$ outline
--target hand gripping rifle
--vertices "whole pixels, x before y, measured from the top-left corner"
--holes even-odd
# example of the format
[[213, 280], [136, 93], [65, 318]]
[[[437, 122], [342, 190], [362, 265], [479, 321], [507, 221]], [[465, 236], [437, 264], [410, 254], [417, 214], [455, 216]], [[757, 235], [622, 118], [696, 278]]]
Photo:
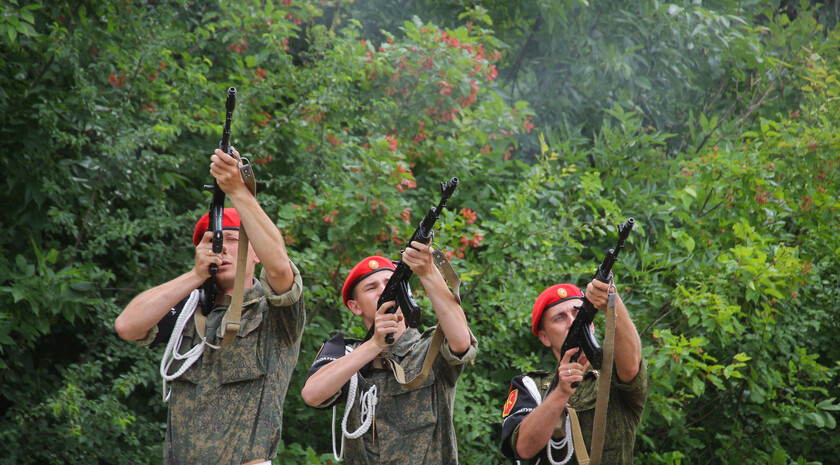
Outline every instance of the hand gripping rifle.
[[[412, 295], [409, 285], [409, 281], [413, 274], [412, 269], [401, 260], [396, 264], [396, 269], [387, 283], [377, 303], [377, 309], [384, 303], [395, 300], [398, 304], [386, 310], [387, 313], [395, 313], [397, 308], [401, 308], [408, 327], [417, 327], [420, 319], [420, 309]], [[434, 225], [445, 206], [447, 201], [453, 194], [460, 180], [456, 177], [452, 177], [449, 182], [441, 182], [441, 188], [442, 198], [437, 207], [431, 207], [426, 216], [406, 244], [408, 247], [413, 240], [428, 245], [432, 239]], [[372, 325], [364, 340], [366, 341], [373, 336], [376, 325]], [[394, 341], [394, 334], [388, 334], [385, 341], [391, 345]]]
[[[581, 305], [576, 307], [579, 311], [569, 330], [561, 349], [561, 357], [569, 349], [580, 347], [591, 365], [596, 369], [601, 369], [603, 358], [603, 350], [594, 339], [591, 324], [598, 311], [588, 299], [584, 297]], [[595, 279], [607, 283], [612, 279], [611, 270], [635, 223], [633, 218], [629, 218], [625, 224], [618, 226], [619, 238], [615, 249], [610, 249], [595, 274]], [[571, 361], [576, 361], [580, 355], [580, 351], [572, 357]]]
[[[213, 232], [212, 245], [213, 253], [218, 254], [222, 252], [224, 239], [223, 230], [223, 215], [225, 200], [225, 194], [214, 178], [213, 185], [204, 185], [204, 189], [213, 191], [209, 212], [209, 230]], [[226, 114], [222, 137], [219, 146], [220, 150], [234, 157], [230, 144], [232, 115], [235, 107], [237, 90], [234, 86], [227, 89]], [[218, 267], [215, 263], [210, 265], [209, 270], [211, 276], [202, 284], [201, 302], [202, 312], [205, 316], [211, 312], [215, 304], [216, 294], [214, 279]]]

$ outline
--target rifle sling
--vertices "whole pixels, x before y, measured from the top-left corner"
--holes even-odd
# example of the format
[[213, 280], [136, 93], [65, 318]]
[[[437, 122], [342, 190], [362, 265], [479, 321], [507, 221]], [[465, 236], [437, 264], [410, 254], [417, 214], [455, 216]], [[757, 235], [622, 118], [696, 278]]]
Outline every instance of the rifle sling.
[[389, 368], [393, 373], [395, 378], [405, 390], [411, 390], [419, 386], [425, 381], [438, 354], [445, 335], [440, 328], [436, 328], [434, 334], [433, 338], [426, 354], [421, 371], [410, 381], [405, 381], [405, 374], [404, 370], [395, 360], [388, 358], [383, 358], [383, 365]]
[[452, 293], [459, 305], [461, 304], [461, 299], [459, 291], [461, 280], [444, 253], [440, 249], [435, 249], [432, 253], [433, 260], [442, 274], [446, 282], [452, 290]]
[[601, 371], [601, 375], [599, 379], [598, 396], [596, 402], [592, 436], [591, 460], [590, 465], [600, 465], [605, 437], [606, 417], [611, 388], [611, 380], [613, 369], [615, 326], [616, 313], [615, 308], [615, 288], [611, 285], [608, 299], [603, 356], [603, 365], [606, 369]]
[[[591, 456], [587, 453], [576, 411], [568, 405], [566, 411], [570, 418], [572, 429], [571, 433], [574, 444], [574, 449], [579, 465], [600, 465], [605, 437], [605, 432], [607, 408], [609, 400], [614, 350], [615, 318], [615, 295], [614, 291], [609, 294], [606, 316], [606, 323], [603, 356], [604, 354], [603, 365], [604, 369], [600, 372], [598, 392], [595, 409], [595, 414], [591, 439]], [[611, 285], [611, 290], [615, 289]]]
[[567, 406], [566, 411], [569, 416], [571, 425], [571, 431], [567, 433], [572, 434], [574, 450], [579, 465], [591, 465], [589, 456], [587, 453], [580, 426], [579, 419], [576, 412], [573, 408]]
[[[237, 270], [234, 283], [234, 289], [230, 305], [222, 318], [223, 338], [221, 347], [208, 343], [205, 336], [206, 324], [206, 317], [200, 312], [195, 312], [194, 316], [196, 329], [202, 340], [213, 349], [218, 349], [229, 346], [235, 339], [242, 325], [241, 321], [242, 307], [244, 296], [245, 285], [244, 281], [247, 264], [249, 240], [244, 224], [240, 224], [240, 230], [238, 248]], [[256, 196], [256, 182], [249, 160], [241, 156], [239, 160], [239, 167], [242, 178], [252, 195]]]

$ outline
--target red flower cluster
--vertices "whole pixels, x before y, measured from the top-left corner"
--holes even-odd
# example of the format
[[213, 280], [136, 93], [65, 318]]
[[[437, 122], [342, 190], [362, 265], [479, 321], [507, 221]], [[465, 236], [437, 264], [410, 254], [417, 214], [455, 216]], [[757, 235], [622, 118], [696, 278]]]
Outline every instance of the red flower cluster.
[[236, 53], [243, 54], [248, 50], [248, 45], [245, 41], [240, 39], [230, 45], [225, 49], [228, 51], [232, 51]]
[[111, 83], [114, 87], [118, 88], [122, 88], [126, 80], [125, 72], [120, 73], [118, 78], [114, 72], [112, 72], [108, 79], [109, 83]]
[[398, 146], [398, 139], [395, 135], [391, 134], [389, 134], [385, 136], [385, 138], [388, 142], [389, 149], [392, 153], [396, 153]]
[[534, 124], [531, 123], [531, 117], [529, 116], [523, 123], [523, 128], [528, 134], [534, 128]]
[[454, 256], [458, 258], [464, 258], [464, 253], [467, 247], [476, 248], [480, 245], [483, 240], [484, 235], [480, 233], [479, 230], [475, 230], [473, 234], [472, 239], [466, 236], [462, 236], [460, 240], [461, 244], [457, 247], [456, 251], [450, 251], [446, 253], [447, 258], [450, 259]]
[[339, 211], [338, 210], [334, 210], [327, 215], [322, 216], [322, 220], [329, 225], [332, 225], [334, 222], [334, 217], [338, 216]]
[[477, 219], [477, 214], [473, 211], [471, 209], [463, 207], [460, 212], [463, 217], [464, 215], [465, 221], [466, 219], [467, 224], [474, 224]]
[[402, 192], [406, 190], [412, 189], [416, 187], [416, 182], [413, 178], [411, 172], [402, 167], [402, 164], [398, 165], [398, 169], [397, 173], [407, 173], [410, 177], [406, 178], [400, 177], [402, 178], [396, 187], [398, 191]]

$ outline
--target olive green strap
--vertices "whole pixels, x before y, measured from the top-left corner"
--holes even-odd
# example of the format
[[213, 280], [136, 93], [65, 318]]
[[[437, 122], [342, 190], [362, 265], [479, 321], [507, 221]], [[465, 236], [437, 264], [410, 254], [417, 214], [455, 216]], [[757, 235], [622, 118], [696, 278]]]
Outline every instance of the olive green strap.
[[580, 426], [579, 420], [575, 409], [567, 406], [566, 411], [570, 418], [572, 439], [573, 439], [574, 451], [579, 465], [590, 465], [590, 459], [587, 453]]
[[600, 465], [605, 437], [605, 433], [607, 410], [610, 394], [610, 386], [613, 369], [614, 343], [616, 311], [615, 313], [616, 298], [615, 287], [611, 282], [609, 293], [606, 315], [606, 321], [603, 356], [603, 368], [599, 381], [598, 395], [596, 403], [591, 445], [591, 460], [590, 465]]
[[395, 361], [389, 358], [383, 359], [383, 365], [388, 367], [393, 373], [396, 380], [401, 384], [404, 389], [409, 390], [413, 389], [421, 385], [428, 376], [432, 365], [438, 354], [445, 335], [441, 329], [436, 328], [434, 335], [425, 357], [422, 369], [413, 379], [407, 382], [405, 379], [405, 373], [403, 368]]
[[446, 282], [452, 290], [452, 293], [459, 305], [461, 304], [461, 300], [459, 292], [461, 281], [458, 275], [455, 271], [444, 253], [439, 248], [432, 251], [432, 256], [436, 265], [440, 271]]

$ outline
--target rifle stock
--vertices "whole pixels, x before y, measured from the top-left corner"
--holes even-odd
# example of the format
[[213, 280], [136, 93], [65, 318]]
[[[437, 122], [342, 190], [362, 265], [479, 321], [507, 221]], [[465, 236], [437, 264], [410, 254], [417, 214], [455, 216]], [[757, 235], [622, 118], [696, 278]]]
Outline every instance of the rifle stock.
[[[596, 369], [601, 369], [603, 361], [603, 351], [595, 339], [591, 328], [591, 324], [598, 310], [584, 295], [581, 306], [576, 307], [579, 311], [572, 324], [561, 348], [561, 358], [567, 350], [580, 347], [590, 364]], [[629, 218], [626, 223], [618, 226], [619, 236], [618, 243], [614, 249], [610, 249], [595, 274], [595, 279], [604, 282], [611, 282], [611, 270], [635, 223], [634, 218]], [[579, 351], [571, 360], [576, 361], [580, 355]], [[572, 387], [578, 387], [574, 383]]]
[[[400, 259], [396, 264], [396, 268], [386, 285], [377, 303], [377, 308], [388, 301], [396, 301], [398, 304], [386, 310], [387, 313], [395, 313], [398, 308], [402, 309], [407, 326], [412, 327], [418, 327], [420, 318], [420, 309], [413, 296], [409, 285], [409, 281], [413, 274], [412, 269]], [[436, 207], [431, 207], [426, 216], [420, 223], [406, 244], [408, 247], [413, 240], [427, 245], [431, 241], [434, 224], [445, 207], [447, 201], [453, 194], [460, 180], [456, 177], [452, 177], [449, 182], [441, 182], [441, 188], [442, 198]], [[364, 340], [366, 341], [373, 336], [376, 326], [372, 324]], [[394, 341], [394, 334], [389, 334], [386, 338], [386, 342], [391, 345]]]
[[[212, 185], [204, 185], [204, 189], [213, 191], [209, 211], [209, 230], [213, 232], [212, 243], [213, 253], [218, 254], [222, 253], [224, 240], [223, 229], [223, 217], [225, 198], [225, 194], [214, 178]], [[230, 146], [232, 115], [235, 107], [237, 91], [235, 87], [229, 87], [227, 91], [225, 124], [224, 124], [222, 138], [219, 144], [219, 149], [228, 154], [234, 156]], [[210, 264], [209, 271], [211, 275], [202, 285], [200, 304], [204, 315], [209, 314], [215, 304], [216, 294], [214, 278], [218, 268], [216, 264]]]

